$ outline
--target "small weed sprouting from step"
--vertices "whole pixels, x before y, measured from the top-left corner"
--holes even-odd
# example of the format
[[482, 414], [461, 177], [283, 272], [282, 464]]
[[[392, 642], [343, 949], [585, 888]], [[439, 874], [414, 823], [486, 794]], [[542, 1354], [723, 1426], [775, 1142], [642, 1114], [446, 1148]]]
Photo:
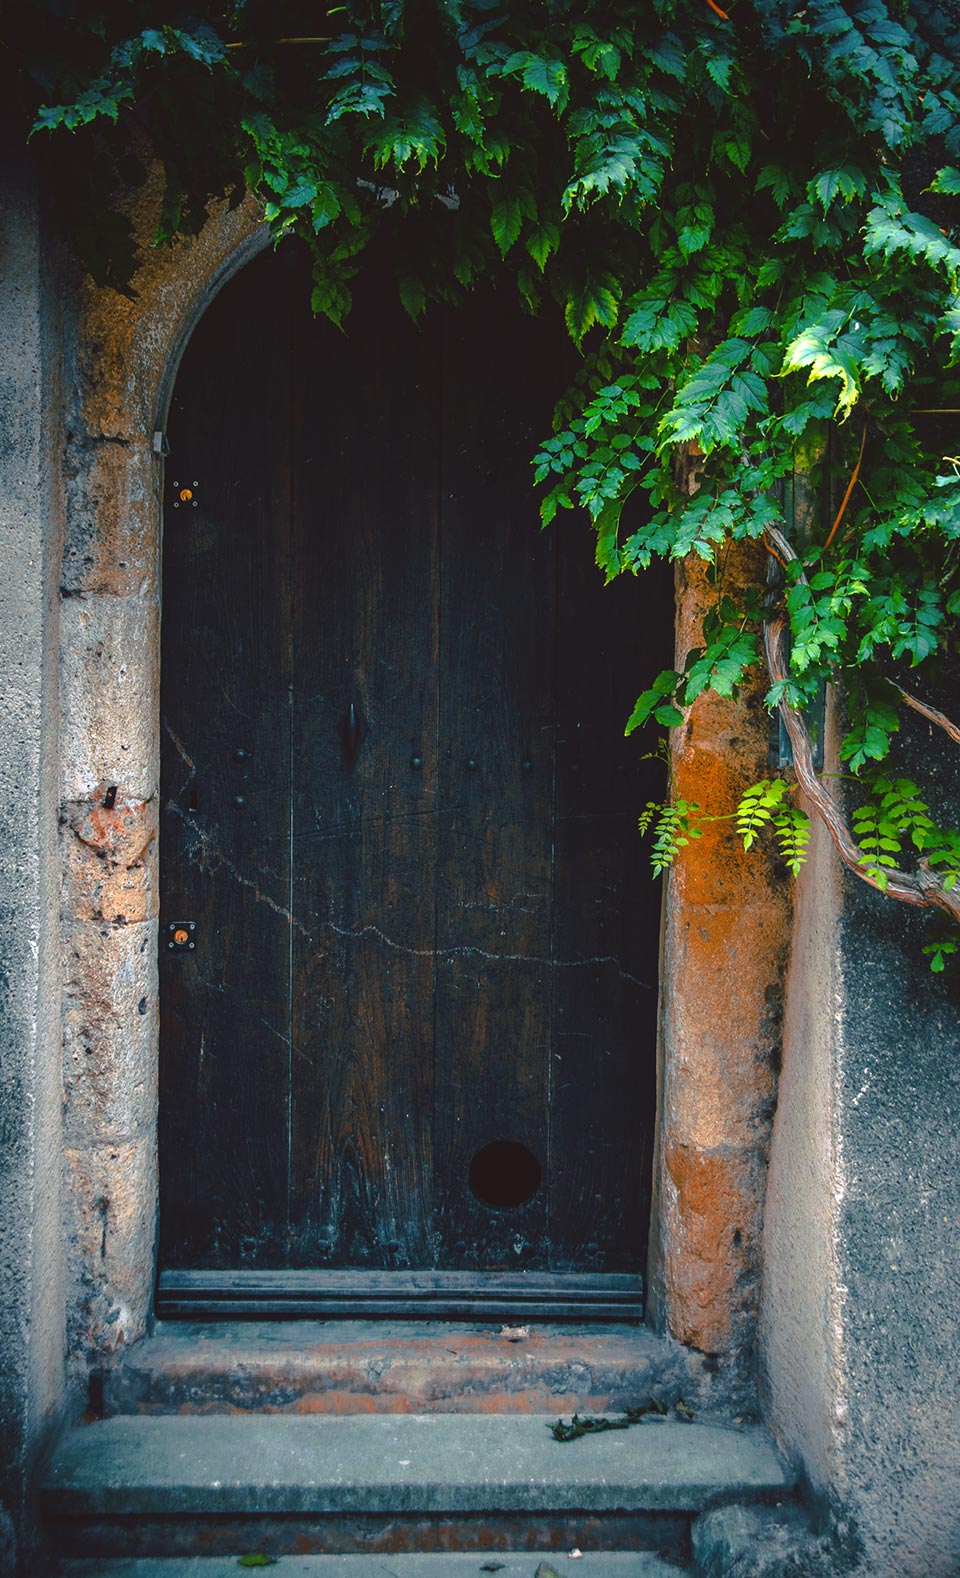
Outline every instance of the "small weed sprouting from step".
[[[573, 1415], [570, 1424], [565, 1423], [562, 1418], [547, 1427], [556, 1441], [563, 1443], [569, 1442], [590, 1434], [627, 1429], [642, 1422], [646, 1416], [668, 1417], [671, 1411], [669, 1406], [658, 1399], [652, 1397], [647, 1403], [627, 1408], [622, 1416], [616, 1418]], [[673, 1412], [680, 1420], [691, 1421], [694, 1417], [693, 1411], [681, 1397], [674, 1405]]]
[[252, 1552], [238, 1558], [237, 1565], [243, 1568], [259, 1568], [277, 1565], [278, 1558], [266, 1554], [262, 1552]]

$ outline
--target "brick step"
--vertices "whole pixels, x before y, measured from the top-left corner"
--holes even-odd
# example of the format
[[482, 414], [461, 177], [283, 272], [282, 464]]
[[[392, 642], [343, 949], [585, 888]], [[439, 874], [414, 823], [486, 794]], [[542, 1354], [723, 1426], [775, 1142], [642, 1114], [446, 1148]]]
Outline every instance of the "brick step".
[[651, 1550], [683, 1560], [689, 1551], [689, 1518], [709, 1505], [787, 1491], [790, 1479], [765, 1433], [758, 1428], [656, 1419], [631, 1429], [594, 1435], [566, 1444], [555, 1442], [542, 1415], [228, 1416], [120, 1416], [73, 1429], [63, 1437], [42, 1478], [41, 1502], [48, 1529], [61, 1555], [237, 1555], [261, 1548], [275, 1555], [432, 1551]]
[[[389, 1578], [487, 1578], [494, 1570], [499, 1578], [538, 1578], [549, 1578], [550, 1570], [560, 1578], [683, 1578], [684, 1570], [650, 1552], [588, 1552], [573, 1558], [567, 1553], [541, 1551], [524, 1553], [504, 1552], [492, 1559], [481, 1552], [401, 1555], [390, 1558]], [[56, 1578], [238, 1578], [242, 1572], [235, 1557], [82, 1559], [65, 1560], [61, 1565]], [[345, 1556], [288, 1556], [278, 1563], [277, 1578], [387, 1578], [382, 1556], [349, 1555]]]
[[96, 1414], [258, 1411], [287, 1413], [534, 1412], [616, 1412], [656, 1395], [671, 1403], [681, 1396], [697, 1411], [707, 1405], [711, 1380], [700, 1358], [641, 1326], [532, 1324], [523, 1340], [508, 1340], [498, 1324], [444, 1322], [302, 1321], [276, 1322], [161, 1323], [156, 1333], [127, 1352], [121, 1365], [102, 1376], [92, 1406]]

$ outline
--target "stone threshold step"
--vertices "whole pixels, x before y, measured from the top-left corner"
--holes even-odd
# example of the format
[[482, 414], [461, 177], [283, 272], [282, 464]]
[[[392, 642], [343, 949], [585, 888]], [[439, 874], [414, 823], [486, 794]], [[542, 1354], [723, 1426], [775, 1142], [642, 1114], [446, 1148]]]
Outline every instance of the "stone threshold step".
[[485, 1412], [617, 1412], [655, 1395], [670, 1403], [682, 1396], [696, 1411], [707, 1405], [710, 1380], [702, 1361], [677, 1344], [635, 1325], [532, 1323], [505, 1337], [501, 1325], [465, 1322], [295, 1321], [277, 1322], [162, 1322], [153, 1335], [127, 1351], [121, 1364], [101, 1376], [97, 1410], [104, 1414], [257, 1411], [304, 1413]]
[[683, 1578], [685, 1570], [649, 1552], [585, 1552], [577, 1558], [555, 1552], [501, 1553], [494, 1555], [476, 1552], [462, 1553], [323, 1556], [284, 1556], [273, 1567], [241, 1569], [236, 1557], [190, 1557], [172, 1558], [82, 1559], [63, 1561], [56, 1578], [240, 1578], [245, 1571], [273, 1574], [275, 1578], [494, 1578], [537, 1578], [549, 1578], [550, 1569], [560, 1578]]
[[726, 1499], [788, 1490], [791, 1481], [768, 1436], [759, 1428], [652, 1418], [637, 1427], [588, 1436], [563, 1445], [550, 1437], [548, 1415], [375, 1415], [336, 1416], [120, 1416], [73, 1429], [62, 1438], [43, 1475], [42, 1495], [45, 1514], [61, 1520], [134, 1515], [260, 1515], [542, 1513], [693, 1512]]

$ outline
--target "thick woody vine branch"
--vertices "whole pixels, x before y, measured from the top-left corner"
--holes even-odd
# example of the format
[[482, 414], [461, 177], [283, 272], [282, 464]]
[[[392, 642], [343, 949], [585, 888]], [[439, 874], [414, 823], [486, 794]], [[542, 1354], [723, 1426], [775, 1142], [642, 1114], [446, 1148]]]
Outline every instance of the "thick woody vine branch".
[[907, 691], [893, 680], [888, 681], [898, 692], [905, 705], [945, 732], [954, 743], [960, 745], [960, 728], [943, 712], [928, 705]]
[[[863, 882], [906, 904], [941, 910], [960, 924], [960, 891], [946, 888], [942, 879], [921, 860], [915, 873], [897, 869], [890, 870], [882, 883], [865, 868], [859, 846], [854, 839], [839, 803], [826, 787], [815, 768], [810, 733], [801, 712], [783, 694], [778, 706], [791, 744], [797, 780], [808, 802], [827, 828], [843, 863]], [[764, 649], [769, 676], [774, 684], [788, 681], [787, 622], [781, 599], [775, 600], [764, 623]], [[773, 526], [766, 533], [768, 550], [778, 562], [785, 565], [799, 558], [786, 536]], [[904, 693], [904, 701], [945, 729], [960, 743], [960, 733], [950, 721]]]

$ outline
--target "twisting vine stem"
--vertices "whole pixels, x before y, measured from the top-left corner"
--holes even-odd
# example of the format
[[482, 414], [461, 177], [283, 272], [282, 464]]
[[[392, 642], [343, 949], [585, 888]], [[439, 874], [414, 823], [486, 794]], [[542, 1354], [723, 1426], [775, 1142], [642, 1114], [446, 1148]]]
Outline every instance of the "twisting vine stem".
[[960, 727], [953, 723], [947, 715], [923, 702], [894, 681], [890, 681], [901, 697], [905, 705], [945, 732], [954, 743], [960, 745]]
[[[802, 712], [791, 703], [784, 691], [790, 677], [787, 641], [789, 626], [779, 598], [764, 623], [764, 654], [771, 683], [783, 687], [777, 707], [791, 743], [796, 777], [805, 796], [826, 827], [844, 865], [863, 882], [904, 903], [941, 910], [960, 924], [960, 890], [946, 888], [943, 881], [921, 861], [916, 875], [896, 868], [888, 871], [882, 883], [865, 868], [862, 850], [853, 836], [841, 807], [815, 770], [812, 739]], [[782, 531], [772, 527], [768, 529], [771, 551], [779, 564], [799, 563], [799, 557]], [[960, 744], [960, 732], [941, 714], [935, 714], [952, 735]], [[927, 718], [933, 710], [911, 698], [910, 703]]]

